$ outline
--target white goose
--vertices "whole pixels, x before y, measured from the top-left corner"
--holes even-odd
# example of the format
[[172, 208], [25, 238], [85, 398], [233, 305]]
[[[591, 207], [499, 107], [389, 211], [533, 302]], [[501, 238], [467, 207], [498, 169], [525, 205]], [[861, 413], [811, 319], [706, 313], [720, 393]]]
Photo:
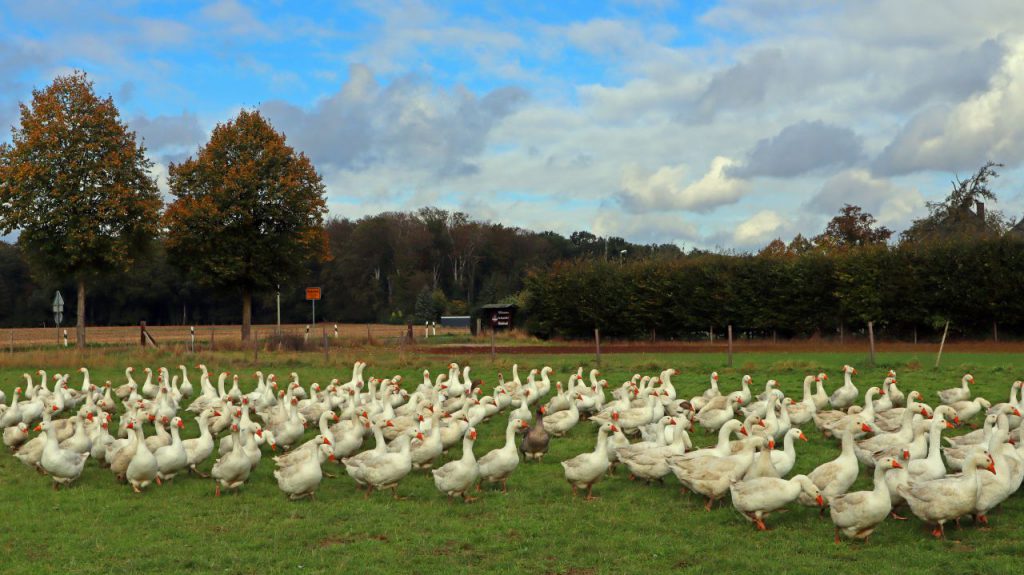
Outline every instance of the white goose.
[[186, 453], [187, 465], [190, 471], [195, 473], [203, 477], [210, 477], [200, 472], [197, 467], [207, 459], [213, 451], [215, 445], [208, 423], [210, 417], [220, 416], [220, 413], [211, 409], [208, 409], [201, 412], [197, 420], [200, 432], [200, 437], [182, 441], [182, 446]]
[[137, 446], [134, 454], [125, 472], [125, 477], [132, 486], [133, 491], [139, 493], [157, 478], [158, 469], [157, 460], [146, 444], [141, 424], [135, 428], [137, 438], [136, 442]]
[[928, 452], [926, 457], [909, 461], [906, 466], [908, 482], [914, 483], [941, 478], [946, 474], [946, 469], [941, 456], [941, 431], [947, 428], [952, 429], [954, 426], [943, 418], [935, 417], [930, 424], [928, 442]]
[[[854, 450], [854, 434], [855, 422], [851, 423], [842, 433], [842, 451], [838, 457], [815, 468], [808, 476], [819, 489], [827, 501], [836, 496], [847, 492], [856, 480], [859, 472], [859, 465]], [[868, 433], [873, 429], [866, 422], [860, 422], [859, 430]], [[808, 506], [817, 503], [808, 498], [801, 498], [801, 503]]]
[[670, 458], [669, 466], [683, 486], [707, 497], [706, 511], [710, 511], [714, 503], [728, 492], [732, 483], [740, 479], [753, 463], [755, 450], [763, 448], [768, 444], [764, 437], [753, 437], [744, 441], [742, 448], [738, 453], [724, 457], [689, 460], [681, 460], [679, 456]]
[[252, 469], [250, 460], [244, 449], [238, 425], [232, 423], [231, 430], [233, 441], [232, 450], [227, 454], [219, 458], [215, 461], [210, 474], [216, 481], [215, 496], [220, 496], [222, 487], [226, 489], [236, 490], [242, 486], [248, 478]]
[[799, 439], [806, 442], [807, 438], [803, 432], [797, 428], [791, 428], [784, 436], [782, 450], [770, 450], [771, 461], [779, 476], [784, 477], [792, 470], [795, 464], [796, 454], [794, 444], [795, 439]]
[[164, 481], [171, 480], [179, 473], [188, 467], [189, 459], [180, 437], [180, 429], [184, 428], [183, 420], [176, 416], [170, 421], [171, 429], [171, 441], [169, 445], [158, 448], [154, 453], [158, 468], [156, 480], [159, 485]]
[[80, 453], [60, 448], [57, 440], [56, 431], [49, 422], [45, 422], [40, 425], [46, 433], [46, 440], [41, 454], [40, 465], [53, 479], [53, 487], [56, 491], [60, 485], [68, 485], [79, 477], [89, 456], [89, 453]]
[[731, 482], [730, 490], [733, 506], [749, 520], [755, 524], [758, 530], [767, 530], [764, 520], [765, 516], [786, 506], [801, 496], [813, 499], [823, 508], [824, 500], [819, 490], [806, 475], [797, 475], [788, 480], [775, 477], [764, 477], [748, 480]]
[[466, 503], [471, 502], [477, 499], [468, 495], [469, 489], [476, 484], [481, 475], [478, 463], [473, 452], [473, 447], [477, 437], [477, 430], [471, 426], [463, 437], [462, 446], [462, 457], [457, 460], [451, 461], [439, 468], [431, 471], [436, 488], [450, 498], [460, 495]]
[[812, 397], [817, 411], [827, 409], [830, 405], [829, 397], [824, 388], [824, 383], [829, 377], [823, 372], [815, 376], [815, 391]]
[[587, 489], [586, 501], [596, 499], [592, 494], [593, 485], [600, 481], [610, 465], [606, 450], [607, 434], [618, 428], [612, 424], [603, 424], [599, 429], [594, 451], [581, 454], [561, 462], [566, 480], [571, 486], [574, 499], [578, 494], [579, 489]]
[[974, 377], [970, 374], [965, 374], [962, 378], [960, 387], [941, 390], [937, 394], [942, 404], [951, 405], [959, 401], [964, 401], [970, 399], [971, 394], [969, 385], [974, 383]]
[[[501, 448], [493, 450], [481, 457], [477, 462], [481, 479], [493, 483], [501, 482], [502, 492], [507, 492], [507, 479], [515, 470], [520, 462], [515, 433], [524, 431], [530, 427], [525, 421], [519, 418], [511, 418], [506, 429], [506, 444]], [[479, 482], [477, 486], [478, 492], [480, 488]]]
[[672, 444], [636, 451], [622, 450], [617, 451], [618, 459], [624, 463], [635, 477], [649, 481], [659, 481], [671, 471], [668, 464], [668, 458], [684, 454], [688, 448], [692, 447], [689, 437], [685, 430], [677, 429], [674, 433]]
[[567, 410], [561, 411], [554, 413], [546, 413], [543, 419], [543, 428], [550, 434], [556, 437], [562, 437], [577, 424], [580, 418], [580, 414], [576, 402], [574, 401], [569, 403]]
[[791, 398], [786, 399], [784, 406], [789, 415], [792, 425], [800, 426], [812, 420], [813, 416], [817, 411], [815, 402], [809, 386], [814, 382], [815, 377], [809, 375], [804, 378], [803, 387], [803, 398], [799, 403]]
[[838, 389], [830, 396], [829, 401], [833, 409], [842, 410], [849, 408], [856, 401], [859, 396], [858, 390], [852, 381], [852, 375], [858, 373], [856, 369], [848, 365], [843, 365], [844, 385]]
[[924, 522], [938, 525], [932, 532], [935, 537], [944, 537], [944, 524], [972, 512], [977, 502], [981, 484], [978, 469], [986, 469], [992, 473], [996, 472], [994, 462], [987, 451], [972, 453], [965, 462], [963, 474], [899, 487], [899, 491], [908, 503], [913, 513]]
[[[396, 452], [385, 452], [374, 457], [362, 464], [362, 476], [368, 487], [363, 498], [368, 498], [374, 489], [380, 490], [391, 489], [393, 498], [397, 500], [402, 499], [397, 493], [398, 483], [409, 474], [412, 468], [410, 452], [410, 441], [411, 437], [408, 433], [399, 436], [395, 441], [400, 449]], [[422, 440], [422, 433], [415, 432], [417, 438]]]
[[896, 459], [889, 457], [877, 462], [874, 473], [873, 491], [858, 491], [836, 496], [829, 500], [830, 516], [835, 527], [835, 543], [840, 543], [840, 533], [850, 538], [867, 539], [892, 510], [892, 505], [888, 486], [885, 479], [886, 472], [890, 469], [898, 469], [902, 467]]
[[322, 481], [323, 476], [322, 465], [325, 460], [335, 460], [333, 449], [323, 436], [317, 436], [314, 440], [320, 440], [312, 450], [305, 450], [301, 453], [300, 460], [291, 465], [280, 467], [273, 472], [279, 487], [291, 501], [306, 497], [315, 500], [315, 493]]

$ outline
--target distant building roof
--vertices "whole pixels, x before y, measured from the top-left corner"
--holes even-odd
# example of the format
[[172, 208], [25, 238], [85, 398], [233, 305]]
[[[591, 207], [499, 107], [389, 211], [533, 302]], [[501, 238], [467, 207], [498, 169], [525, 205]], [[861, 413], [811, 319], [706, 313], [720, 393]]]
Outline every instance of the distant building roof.
[[1018, 238], [1024, 238], [1024, 217], [1022, 217], [1020, 221], [1010, 228], [1006, 233], [1011, 236]]
[[484, 305], [479, 309], [488, 310], [516, 309], [517, 309], [518, 305], [511, 303], [500, 303], [496, 304], [488, 304]]

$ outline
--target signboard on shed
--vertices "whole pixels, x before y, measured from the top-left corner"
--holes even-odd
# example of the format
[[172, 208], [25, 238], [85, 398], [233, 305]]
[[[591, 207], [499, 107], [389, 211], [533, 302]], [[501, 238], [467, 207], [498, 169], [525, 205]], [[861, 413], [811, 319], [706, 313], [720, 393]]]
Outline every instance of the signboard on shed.
[[494, 330], [506, 330], [512, 328], [514, 321], [514, 316], [517, 306], [513, 304], [489, 304], [481, 307], [481, 313]]
[[321, 287], [310, 287], [305, 289], [306, 297], [307, 301], [315, 301], [321, 299]]

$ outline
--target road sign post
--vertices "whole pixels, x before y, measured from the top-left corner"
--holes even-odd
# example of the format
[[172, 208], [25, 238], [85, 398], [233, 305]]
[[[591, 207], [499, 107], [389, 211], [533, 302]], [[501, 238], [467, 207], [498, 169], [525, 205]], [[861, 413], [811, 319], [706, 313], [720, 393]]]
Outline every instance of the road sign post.
[[321, 299], [321, 288], [317, 287], [310, 287], [306, 289], [306, 299], [312, 303], [312, 326], [315, 327], [315, 305], [316, 301]]
[[[63, 318], [64, 302], [61, 293], [57, 290], [52, 305], [52, 310], [54, 314], [54, 318], [57, 329], [58, 345], [60, 342], [60, 327]], [[66, 346], [66, 335], [65, 337], [65, 348]]]

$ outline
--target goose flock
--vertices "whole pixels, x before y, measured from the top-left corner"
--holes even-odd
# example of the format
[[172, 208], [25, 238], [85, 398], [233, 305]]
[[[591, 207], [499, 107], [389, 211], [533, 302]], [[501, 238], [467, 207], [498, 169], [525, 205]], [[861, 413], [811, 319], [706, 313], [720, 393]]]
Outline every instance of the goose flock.
[[[396, 500], [401, 482], [416, 470], [429, 471], [440, 494], [470, 502], [485, 482], [505, 490], [521, 459], [542, 463], [550, 445], [587, 420], [596, 424], [595, 448], [560, 463], [573, 495], [593, 499], [594, 485], [624, 466], [632, 479], [652, 484], [674, 474], [683, 489], [705, 497], [707, 510], [728, 495], [735, 509], [762, 531], [767, 515], [797, 504], [827, 510], [835, 527], [835, 538], [867, 539], [880, 523], [906, 509], [944, 538], [944, 524], [968, 516], [985, 525], [988, 513], [1020, 488], [1024, 475], [1020, 381], [1012, 383], [1008, 402], [995, 404], [971, 394], [972, 375], [964, 375], [959, 386], [940, 391], [934, 409], [918, 391], [901, 392], [893, 371], [861, 395], [853, 380], [856, 369], [843, 366], [843, 384], [828, 395], [824, 373], [804, 377], [802, 398], [786, 397], [775, 380], [767, 380], [763, 393], [754, 395], [751, 376], [743, 376], [738, 391], [721, 390], [717, 372], [710, 374], [709, 387], [686, 399], [671, 381], [679, 372], [670, 368], [654, 376], [635, 375], [612, 390], [597, 370], [576, 369], [565, 384], [551, 381], [552, 367], [531, 370], [523, 381], [515, 364], [509, 381], [501, 374], [489, 395], [470, 377], [470, 367], [452, 363], [435, 378], [425, 369], [422, 382], [410, 391], [399, 375], [383, 379], [363, 376], [367, 363], [355, 362], [349, 380], [303, 386], [294, 372], [284, 386], [274, 376], [255, 371], [255, 390], [243, 394], [239, 375], [222, 371], [214, 377], [201, 363], [195, 389], [186, 367], [147, 369], [140, 384], [128, 366], [123, 384], [92, 384], [88, 368], [80, 367], [81, 381], [71, 385], [71, 374], [26, 373], [10, 402], [0, 390], [0, 422], [4, 443], [21, 462], [50, 477], [54, 490], [78, 480], [90, 457], [137, 493], [185, 474], [213, 479], [215, 496], [248, 483], [267, 448], [276, 453], [274, 479], [289, 499], [314, 498], [329, 462], [338, 462], [368, 499], [374, 491], [390, 491]], [[804, 474], [789, 476], [796, 462], [796, 442], [808, 439], [799, 426], [811, 425], [839, 443], [839, 455]], [[503, 446], [476, 457], [477, 425], [496, 416], [507, 421]], [[715, 445], [695, 450], [689, 434], [699, 427], [718, 436]], [[850, 492], [863, 466], [873, 471], [873, 490]], [[983, 427], [957, 437], [943, 436], [944, 431], [983, 417]], [[194, 415], [198, 436], [182, 440], [184, 410]], [[461, 443], [461, 457], [437, 466], [445, 452]], [[316, 428], [316, 435], [303, 442], [308, 427]], [[362, 449], [370, 437], [374, 447]]]

